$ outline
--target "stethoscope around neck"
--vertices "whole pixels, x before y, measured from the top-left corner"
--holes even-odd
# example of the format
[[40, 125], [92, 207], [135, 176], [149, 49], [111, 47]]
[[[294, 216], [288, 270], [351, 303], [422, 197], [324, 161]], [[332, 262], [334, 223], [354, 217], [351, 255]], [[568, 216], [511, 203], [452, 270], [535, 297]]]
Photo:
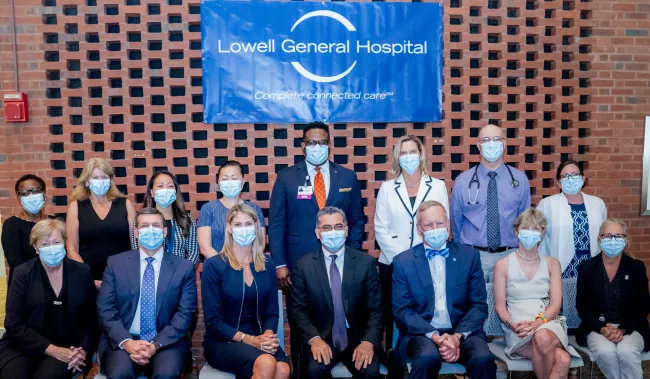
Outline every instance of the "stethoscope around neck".
[[[479, 165], [475, 165], [474, 172], [468, 186], [468, 203], [473, 205], [478, 204], [478, 196], [480, 189], [481, 184], [479, 180], [478, 173], [478, 169]], [[513, 174], [510, 168], [507, 164], [504, 164], [508, 171], [511, 178], [511, 187], [515, 188], [519, 187], [520, 183], [515, 179]], [[474, 199], [472, 202], [471, 196], [472, 186], [475, 182], [477, 186]]]

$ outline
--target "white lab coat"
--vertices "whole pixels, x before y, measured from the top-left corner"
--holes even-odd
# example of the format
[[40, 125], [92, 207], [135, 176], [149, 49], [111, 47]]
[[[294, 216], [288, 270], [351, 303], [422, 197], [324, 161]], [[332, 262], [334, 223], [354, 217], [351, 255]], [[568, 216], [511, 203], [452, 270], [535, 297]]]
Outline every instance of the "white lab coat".
[[421, 238], [417, 230], [415, 215], [418, 207], [424, 200], [434, 200], [440, 202], [449, 214], [449, 206], [448, 193], [444, 181], [426, 176], [421, 180], [414, 206], [411, 205], [406, 186], [403, 181], [401, 174], [398, 178], [383, 182], [378, 193], [376, 201], [376, 211], [374, 219], [375, 238], [381, 250], [379, 262], [388, 265], [392, 263], [393, 258], [402, 252], [422, 242]]
[[[546, 216], [547, 226], [546, 234], [540, 245], [540, 254], [555, 257], [561, 264], [562, 273], [566, 269], [575, 255], [575, 251], [573, 233], [573, 220], [571, 216], [571, 209], [563, 192], [541, 200], [536, 208]], [[600, 249], [597, 241], [601, 225], [607, 218], [607, 210], [605, 204], [600, 198], [582, 193], [589, 223], [590, 247], [591, 256], [595, 256], [599, 253]]]

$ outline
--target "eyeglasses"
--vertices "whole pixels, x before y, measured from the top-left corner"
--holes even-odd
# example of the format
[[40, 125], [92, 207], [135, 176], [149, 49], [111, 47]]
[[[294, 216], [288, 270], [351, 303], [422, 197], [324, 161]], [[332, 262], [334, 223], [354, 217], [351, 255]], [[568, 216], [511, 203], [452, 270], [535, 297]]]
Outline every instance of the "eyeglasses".
[[560, 176], [560, 180], [575, 179], [579, 179], [582, 175], [579, 173], [569, 173]]
[[480, 138], [479, 141], [481, 143], [486, 143], [491, 141], [496, 142], [502, 142], [506, 139], [500, 136], [496, 136], [494, 137], [488, 137]]
[[626, 240], [627, 236], [624, 234], [601, 234], [600, 236], [601, 240], [608, 241], [614, 240], [617, 242], [622, 242]]
[[303, 145], [310, 147], [316, 147], [317, 145], [323, 147], [329, 146], [330, 142], [327, 140], [323, 140], [319, 141], [311, 140], [312, 141], [308, 141]]
[[342, 231], [345, 230], [346, 226], [345, 224], [337, 224], [332, 227], [331, 225], [324, 225], [320, 227], [320, 230], [323, 232], [328, 232], [334, 230], [338, 231]]
[[43, 193], [43, 190], [39, 187], [34, 187], [36, 188], [22, 190], [22, 191], [17, 192], [17, 195], [20, 197], [26, 197], [33, 194], [38, 194]]

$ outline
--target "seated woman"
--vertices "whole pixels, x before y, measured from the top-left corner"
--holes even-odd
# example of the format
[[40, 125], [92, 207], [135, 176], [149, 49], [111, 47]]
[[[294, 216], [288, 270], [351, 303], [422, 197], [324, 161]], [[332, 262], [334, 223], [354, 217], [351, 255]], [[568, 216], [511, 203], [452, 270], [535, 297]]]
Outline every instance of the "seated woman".
[[30, 378], [37, 379], [56, 379], [71, 378], [81, 371], [87, 371], [92, 367], [91, 358], [97, 341], [96, 298], [96, 291], [90, 269], [87, 265], [66, 258], [65, 243], [65, 224], [60, 220], [41, 220], [33, 227], [29, 241], [39, 255], [15, 269], [12, 286], [9, 290], [6, 305], [5, 333], [0, 342], [0, 379]]
[[600, 369], [608, 379], [639, 378], [643, 376], [640, 352], [650, 350], [650, 329], [647, 316], [650, 312], [650, 296], [644, 263], [630, 256], [627, 250], [630, 242], [627, 236], [627, 226], [622, 220], [610, 218], [601, 225], [598, 240], [602, 253], [584, 262], [579, 266], [578, 273], [576, 305], [581, 321], [576, 337], [579, 344], [583, 345], [587, 344], [593, 354]]
[[551, 257], [540, 257], [538, 247], [546, 231], [547, 224], [543, 214], [533, 208], [529, 208], [519, 216], [514, 225], [519, 241], [519, 246], [516, 252], [501, 260], [495, 265], [494, 285], [495, 307], [505, 333], [506, 345], [506, 353], [510, 359], [524, 358], [531, 359], [535, 374], [539, 379], [556, 378], [567, 378], [570, 366], [571, 355], [579, 357], [576, 351], [568, 345], [567, 326], [565, 318], [559, 315], [562, 303], [562, 273], [559, 261]]
[[202, 296], [206, 332], [203, 345], [207, 362], [213, 367], [221, 371], [233, 373], [238, 377], [249, 378], [270, 378], [281, 379], [288, 378], [290, 371], [287, 357], [281, 348], [276, 334], [279, 316], [278, 297], [278, 288], [274, 261], [263, 253], [265, 244], [261, 227], [256, 211], [250, 206], [243, 204], [232, 205], [226, 217], [225, 241], [221, 253], [205, 261], [202, 277]]

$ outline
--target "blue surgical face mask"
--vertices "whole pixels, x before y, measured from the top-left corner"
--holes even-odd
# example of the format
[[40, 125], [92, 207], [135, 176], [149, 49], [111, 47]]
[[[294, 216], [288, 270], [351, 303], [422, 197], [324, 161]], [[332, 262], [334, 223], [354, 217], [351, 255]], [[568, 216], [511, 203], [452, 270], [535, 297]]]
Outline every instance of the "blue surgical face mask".
[[424, 240], [432, 249], [436, 250], [440, 250], [445, 243], [448, 239], [448, 231], [446, 227], [443, 228], [433, 229], [424, 232]]
[[584, 184], [584, 180], [581, 175], [580, 177], [575, 179], [571, 178], [562, 179], [560, 182], [563, 192], [567, 194], [572, 195], [580, 192]]
[[238, 245], [244, 247], [250, 246], [256, 238], [256, 229], [253, 225], [249, 227], [244, 227], [232, 228], [232, 234], [234, 242]]
[[154, 195], [154, 199], [157, 205], [163, 208], [169, 208], [176, 199], [176, 189], [161, 189], [155, 190]]
[[328, 251], [332, 252], [336, 252], [340, 250], [344, 246], [346, 239], [346, 234], [345, 230], [331, 230], [333, 231], [321, 232], [321, 243]]
[[614, 239], [610, 240], [601, 240], [600, 246], [603, 253], [609, 257], [616, 257], [621, 254], [624, 249], [626, 245], [626, 240], [618, 241]]
[[163, 229], [151, 226], [147, 228], [138, 229], [139, 238], [138, 239], [140, 245], [144, 248], [149, 250], [153, 250], [157, 249], [162, 245], [164, 237], [163, 234]]
[[481, 154], [487, 161], [494, 162], [498, 160], [503, 154], [504, 147], [503, 142], [488, 141], [490, 142], [485, 142], [481, 144]]
[[416, 154], [408, 154], [400, 156], [399, 160], [400, 166], [404, 171], [410, 175], [414, 174], [420, 166], [420, 156]]
[[329, 146], [322, 146], [319, 145], [315, 146], [306, 146], [306, 158], [309, 163], [316, 166], [322, 165], [328, 158], [329, 154]]
[[89, 182], [89, 187], [93, 194], [97, 196], [104, 196], [109, 190], [111, 186], [111, 180], [109, 179], [90, 179]]
[[24, 197], [20, 197], [20, 201], [22, 206], [26, 212], [32, 214], [36, 214], [40, 212], [43, 207], [44, 203], [44, 196], [43, 192], [38, 194], [32, 194]]
[[223, 180], [219, 182], [219, 188], [223, 195], [227, 198], [235, 198], [239, 196], [242, 190], [243, 186], [243, 180]]
[[63, 244], [56, 244], [58, 245], [53, 245], [39, 248], [39, 257], [44, 264], [50, 267], [55, 267], [59, 266], [66, 255], [66, 251]]
[[518, 238], [522, 245], [526, 249], [532, 249], [535, 245], [541, 241], [541, 232], [537, 231], [524, 229], [520, 229], [518, 234]]

